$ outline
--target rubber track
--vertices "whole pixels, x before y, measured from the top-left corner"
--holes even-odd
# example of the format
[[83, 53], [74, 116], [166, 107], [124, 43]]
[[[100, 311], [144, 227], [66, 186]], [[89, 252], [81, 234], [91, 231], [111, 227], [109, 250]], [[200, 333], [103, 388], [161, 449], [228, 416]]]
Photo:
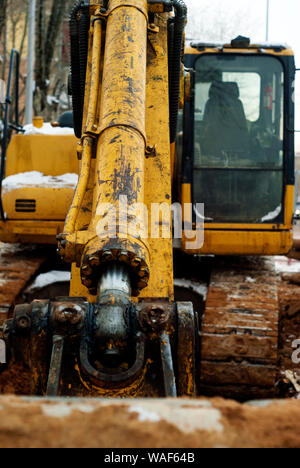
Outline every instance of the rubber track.
[[279, 324], [278, 281], [273, 258], [235, 257], [230, 258], [216, 259], [212, 272], [204, 316], [202, 321], [201, 338], [200, 394], [229, 396], [241, 400], [250, 398], [267, 397], [272, 396], [276, 391], [276, 383], [278, 372], [278, 346]]
[[8, 318], [18, 297], [47, 258], [47, 249], [40, 247], [32, 246], [1, 244], [0, 249], [0, 326]]

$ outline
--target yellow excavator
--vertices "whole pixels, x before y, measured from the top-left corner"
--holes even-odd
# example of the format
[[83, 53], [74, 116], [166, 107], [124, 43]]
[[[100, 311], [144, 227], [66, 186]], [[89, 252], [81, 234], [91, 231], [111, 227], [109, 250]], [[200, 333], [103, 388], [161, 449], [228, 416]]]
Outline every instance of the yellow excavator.
[[[254, 44], [241, 35], [228, 44], [194, 42], [183, 47], [187, 10], [183, 0], [82, 0], [75, 5], [70, 18], [71, 54], [70, 94], [73, 98], [74, 135], [15, 134], [12, 138], [6, 155], [2, 159], [0, 240], [5, 243], [0, 261], [2, 335], [6, 348], [6, 363], [0, 366], [3, 374], [15, 366], [28, 377], [22, 391], [33, 395], [120, 397], [222, 395], [240, 398], [277, 396], [280, 386], [280, 324], [276, 273], [272, 256], [286, 254], [291, 250], [294, 203], [294, 113], [293, 92], [295, 68], [293, 51], [282, 44]], [[21, 304], [22, 291], [48, 261], [56, 262], [52, 247], [58, 244], [59, 257], [71, 266], [70, 295], [36, 299], [26, 304]]]

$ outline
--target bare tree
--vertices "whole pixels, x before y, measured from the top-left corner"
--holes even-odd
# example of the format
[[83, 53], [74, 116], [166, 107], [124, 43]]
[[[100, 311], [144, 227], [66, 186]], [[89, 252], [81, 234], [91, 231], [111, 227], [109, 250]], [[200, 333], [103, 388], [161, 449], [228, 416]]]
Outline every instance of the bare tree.
[[230, 42], [230, 40], [239, 35], [250, 36], [257, 36], [258, 31], [263, 30], [263, 20], [261, 16], [261, 12], [257, 11], [251, 7], [251, 0], [244, 0], [232, 9], [233, 2], [229, 0], [198, 0], [186, 0], [188, 11], [187, 39], [195, 39], [210, 42]]
[[6, 18], [7, 6], [7, 0], [0, 0], [0, 38], [2, 39], [3, 34], [5, 29]]
[[[26, 69], [23, 56], [25, 51], [27, 31], [28, 15], [28, 0], [16, 0], [12, 1], [4, 0], [0, 0], [0, 46], [1, 64], [0, 75], [3, 80], [7, 80], [10, 53], [10, 49], [13, 48], [19, 51], [21, 59], [21, 64], [19, 88], [20, 93], [19, 98], [21, 97], [20, 102], [21, 110], [20, 114], [21, 120], [24, 113], [24, 106], [22, 98], [25, 92], [26, 74]], [[13, 82], [12, 90], [11, 90], [13, 102], [16, 98], [15, 93], [15, 83]], [[0, 110], [0, 122], [3, 118], [4, 107], [2, 106]], [[10, 122], [13, 118], [14, 106], [11, 106]]]
[[37, 38], [35, 74], [36, 78], [35, 107], [35, 112], [43, 115], [47, 109], [48, 102], [47, 99], [50, 89], [51, 83], [55, 82], [54, 86], [56, 86], [55, 77], [52, 76], [53, 66], [56, 57], [58, 40], [60, 36], [61, 30], [68, 4], [65, 0], [54, 0], [47, 2], [44, 0], [37, 0]]

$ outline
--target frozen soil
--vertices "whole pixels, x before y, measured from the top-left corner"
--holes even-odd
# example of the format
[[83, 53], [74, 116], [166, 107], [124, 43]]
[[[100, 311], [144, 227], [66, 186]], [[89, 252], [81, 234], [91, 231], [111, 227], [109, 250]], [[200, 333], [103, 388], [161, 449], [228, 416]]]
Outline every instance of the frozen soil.
[[300, 401], [290, 400], [286, 402], [260, 403], [260, 406], [242, 405], [235, 402], [221, 399], [201, 400], [194, 402], [187, 400], [154, 400], [148, 403], [144, 409], [142, 400], [132, 403], [95, 400], [53, 402], [37, 401], [25, 401], [17, 397], [3, 396], [0, 400], [0, 448], [7, 448], [126, 448], [233, 448], [300, 448]]
[[[88, 399], [82, 400], [67, 400], [49, 401], [6, 395], [0, 396], [0, 448], [12, 447], [55, 448], [77, 447], [82, 448], [96, 447], [109, 448], [239, 448], [300, 448], [300, 400], [295, 399], [295, 392], [291, 391], [292, 399], [256, 402], [251, 404], [240, 404], [236, 402], [219, 398], [191, 400], [125, 400], [121, 401]], [[300, 364], [293, 364], [291, 357], [293, 351], [292, 342], [300, 338], [300, 286], [285, 278], [280, 281], [279, 296], [281, 309], [282, 337], [280, 345], [281, 368], [300, 374]], [[23, 369], [16, 369], [2, 373], [0, 380], [0, 392], [23, 394], [28, 392], [29, 384]], [[288, 262], [289, 270], [294, 274], [296, 264]], [[23, 380], [18, 377], [23, 374]]]

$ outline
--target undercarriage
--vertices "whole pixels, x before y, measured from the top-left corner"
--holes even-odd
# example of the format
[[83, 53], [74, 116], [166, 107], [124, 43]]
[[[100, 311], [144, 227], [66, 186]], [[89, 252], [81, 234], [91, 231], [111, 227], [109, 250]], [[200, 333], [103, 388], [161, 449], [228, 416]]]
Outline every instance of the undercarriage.
[[[113, 265], [108, 268], [100, 286], [98, 302], [92, 305], [85, 298], [59, 297], [52, 299], [37, 299], [28, 304], [21, 304], [27, 284], [24, 278], [20, 289], [14, 288], [15, 295], [7, 295], [6, 308], [2, 330], [6, 353], [6, 363], [1, 364], [0, 387], [2, 393], [13, 390], [16, 394], [52, 396], [131, 397], [221, 396], [242, 401], [297, 395], [297, 367], [292, 361], [292, 338], [297, 339], [299, 307], [298, 286], [282, 279], [278, 266], [278, 261], [283, 272], [294, 261], [267, 257], [187, 257], [181, 254], [175, 260], [175, 303], [148, 299], [135, 302], [130, 299], [126, 274]], [[27, 253], [21, 250], [12, 254], [8, 249], [2, 253], [2, 269], [7, 268], [9, 264], [15, 278], [20, 277]], [[32, 280], [38, 274], [45, 259], [39, 248], [32, 257]], [[113, 283], [113, 293], [106, 290], [106, 285]], [[13, 281], [10, 274], [7, 281]]]

